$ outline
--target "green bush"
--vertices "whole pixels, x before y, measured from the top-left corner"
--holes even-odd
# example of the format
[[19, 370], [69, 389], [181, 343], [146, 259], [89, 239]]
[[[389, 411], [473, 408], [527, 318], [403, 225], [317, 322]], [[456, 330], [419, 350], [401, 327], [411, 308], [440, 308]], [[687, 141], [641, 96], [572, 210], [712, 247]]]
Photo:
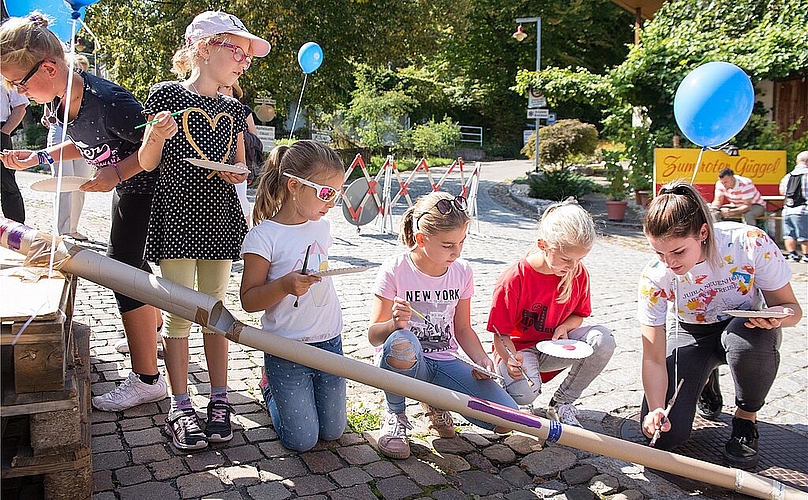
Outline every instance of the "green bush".
[[23, 135], [25, 139], [25, 144], [27, 149], [37, 150], [46, 148], [47, 142], [48, 129], [36, 123], [23, 128]]
[[521, 146], [516, 143], [503, 144], [495, 143], [493, 144], [488, 144], [484, 145], [484, 150], [487, 158], [494, 159], [513, 159], [519, 157]]
[[[594, 155], [598, 142], [598, 132], [594, 125], [581, 122], [575, 119], [565, 119], [547, 127], [543, 127], [540, 132], [539, 153], [540, 160], [543, 165], [556, 165], [564, 168], [573, 156], [579, 155], [590, 156]], [[523, 154], [533, 159], [535, 152], [535, 143], [536, 137], [534, 132], [522, 150]]]
[[416, 125], [402, 134], [402, 140], [401, 144], [404, 148], [414, 152], [425, 157], [442, 155], [446, 156], [459, 145], [461, 137], [459, 124], [454, 122], [448, 117], [444, 117], [443, 121], [439, 122], [431, 120], [425, 124]]
[[605, 190], [607, 196], [610, 201], [622, 201], [626, 199], [627, 193], [627, 181], [624, 169], [620, 162], [621, 158], [621, 152], [612, 150], [603, 150], [605, 165], [605, 174], [608, 184]]
[[567, 169], [563, 168], [558, 169], [544, 170], [539, 177], [531, 176], [528, 181], [530, 186], [529, 196], [533, 198], [561, 201], [571, 196], [579, 199], [595, 190], [595, 184], [591, 179], [574, 173]]

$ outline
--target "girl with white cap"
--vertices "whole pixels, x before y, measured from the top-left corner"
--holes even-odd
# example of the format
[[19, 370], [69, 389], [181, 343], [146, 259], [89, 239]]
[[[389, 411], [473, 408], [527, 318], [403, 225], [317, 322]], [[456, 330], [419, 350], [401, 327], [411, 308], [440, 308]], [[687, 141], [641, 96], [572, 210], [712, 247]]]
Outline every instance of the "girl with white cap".
[[[164, 278], [215, 297], [224, 300], [233, 260], [238, 259], [242, 242], [248, 230], [234, 186], [247, 178], [243, 132], [246, 128], [246, 110], [237, 100], [218, 93], [219, 86], [232, 84], [249, 68], [253, 58], [268, 55], [270, 43], [250, 33], [236, 16], [223, 12], [208, 11], [197, 16], [186, 29], [184, 46], [174, 54], [172, 71], [185, 80], [161, 82], [152, 87], [145, 104], [153, 122], [147, 127], [139, 155], [142, 167], [150, 171], [160, 166], [160, 175], [151, 212], [146, 258], [158, 262]], [[233, 438], [229, 417], [233, 410], [227, 398], [228, 340], [203, 329], [203, 340], [211, 387], [204, 432], [189, 398], [187, 384], [189, 360], [188, 338], [192, 322], [166, 312], [164, 334], [164, 356], [172, 394], [170, 411], [166, 419], [166, 430], [177, 448], [185, 450], [202, 449], [210, 442], [226, 442]], [[244, 167], [244, 173], [208, 170], [190, 163], [185, 159], [200, 159]]]

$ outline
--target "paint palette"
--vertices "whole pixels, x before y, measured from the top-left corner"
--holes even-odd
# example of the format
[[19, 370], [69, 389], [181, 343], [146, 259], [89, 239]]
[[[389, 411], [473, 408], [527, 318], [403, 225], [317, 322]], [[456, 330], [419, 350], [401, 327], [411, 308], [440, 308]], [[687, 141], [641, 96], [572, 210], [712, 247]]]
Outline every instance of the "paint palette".
[[[61, 180], [60, 192], [64, 193], [69, 192], [77, 191], [81, 185], [92, 179], [88, 178], [75, 176], [63, 176]], [[33, 191], [56, 193], [58, 180], [55, 176], [32, 183], [30, 187]]]
[[726, 310], [722, 313], [728, 314], [734, 317], [743, 318], [784, 318], [790, 316], [791, 314], [785, 312], [779, 311], [760, 311], [738, 310]]
[[320, 276], [322, 277], [333, 276], [363, 272], [370, 269], [375, 266], [352, 266], [348, 267], [334, 268], [313, 272], [312, 271], [311, 275]]
[[451, 353], [454, 357], [456, 359], [467, 365], [475, 370], [488, 376], [493, 379], [503, 381], [504, 379], [502, 376], [495, 372], [489, 370], [455, 351]]
[[193, 158], [186, 158], [185, 160], [196, 166], [212, 170], [229, 172], [238, 174], [249, 173], [248, 169], [229, 164]]
[[585, 342], [571, 339], [559, 339], [539, 342], [536, 346], [537, 350], [548, 355], [559, 358], [578, 359], [589, 357], [593, 352], [593, 348]]

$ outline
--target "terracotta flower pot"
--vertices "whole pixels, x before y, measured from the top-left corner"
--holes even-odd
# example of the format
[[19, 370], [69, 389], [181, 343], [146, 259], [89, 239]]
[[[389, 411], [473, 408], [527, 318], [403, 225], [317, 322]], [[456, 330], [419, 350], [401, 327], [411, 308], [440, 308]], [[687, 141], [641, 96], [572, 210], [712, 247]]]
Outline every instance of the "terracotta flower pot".
[[638, 190], [634, 192], [636, 204], [643, 207], [643, 208], [647, 208], [647, 206], [650, 201], [650, 191], [646, 190]]
[[626, 210], [628, 201], [606, 201], [607, 213], [607, 219], [614, 221], [620, 221], [624, 220]]

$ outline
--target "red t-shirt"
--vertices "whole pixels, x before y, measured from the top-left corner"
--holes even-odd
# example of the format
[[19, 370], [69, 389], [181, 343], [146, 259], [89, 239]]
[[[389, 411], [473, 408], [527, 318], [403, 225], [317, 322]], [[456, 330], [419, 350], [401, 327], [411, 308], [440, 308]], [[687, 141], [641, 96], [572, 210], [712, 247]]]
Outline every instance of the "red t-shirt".
[[587, 318], [591, 313], [591, 299], [588, 272], [581, 263], [581, 271], [573, 280], [570, 300], [562, 304], [555, 302], [558, 295], [557, 288], [561, 278], [553, 274], [543, 274], [533, 269], [526, 259], [522, 259], [505, 271], [499, 278], [495, 286], [487, 329], [493, 332], [495, 327], [504, 335], [510, 335], [517, 350], [533, 347], [539, 341], [551, 339], [556, 326], [573, 314]]

